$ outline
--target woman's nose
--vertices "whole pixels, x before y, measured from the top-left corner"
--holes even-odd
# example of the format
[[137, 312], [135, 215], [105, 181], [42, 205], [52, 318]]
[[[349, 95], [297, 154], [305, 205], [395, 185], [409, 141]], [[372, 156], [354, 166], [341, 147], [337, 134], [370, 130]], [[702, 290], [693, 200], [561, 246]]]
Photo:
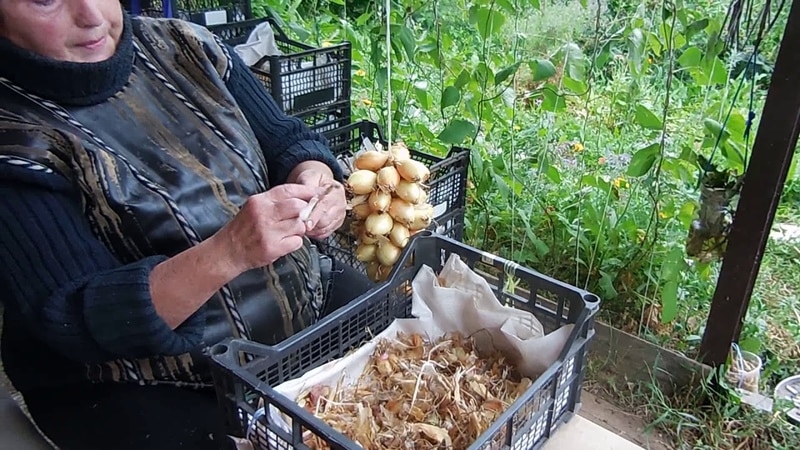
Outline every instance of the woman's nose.
[[72, 6], [73, 19], [78, 26], [82, 28], [90, 28], [97, 27], [103, 24], [104, 20], [101, 7], [103, 0], [71, 0]]

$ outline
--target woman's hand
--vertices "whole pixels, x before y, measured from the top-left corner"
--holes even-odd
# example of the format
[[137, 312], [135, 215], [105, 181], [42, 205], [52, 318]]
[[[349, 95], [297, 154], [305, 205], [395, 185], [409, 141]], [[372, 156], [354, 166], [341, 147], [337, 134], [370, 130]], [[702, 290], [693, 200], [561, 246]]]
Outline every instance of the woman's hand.
[[263, 193], [250, 197], [236, 216], [213, 237], [219, 247], [220, 257], [231, 265], [231, 269], [238, 274], [251, 269], [265, 266], [270, 264], [279, 258], [299, 249], [303, 242], [302, 238], [306, 233], [306, 226], [299, 218], [300, 213], [314, 196], [318, 194], [318, 188], [299, 184], [285, 184], [273, 188]]
[[305, 161], [293, 169], [287, 181], [316, 189], [318, 198], [316, 204], [306, 220], [306, 236], [317, 239], [323, 239], [329, 236], [343, 224], [346, 214], [347, 201], [343, 185], [335, 180], [330, 169], [326, 164], [316, 161]]

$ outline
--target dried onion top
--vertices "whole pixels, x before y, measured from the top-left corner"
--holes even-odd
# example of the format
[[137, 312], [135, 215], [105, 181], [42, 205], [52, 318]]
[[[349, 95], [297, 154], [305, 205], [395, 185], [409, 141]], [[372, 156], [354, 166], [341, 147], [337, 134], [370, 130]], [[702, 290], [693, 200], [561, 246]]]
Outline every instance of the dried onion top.
[[[521, 376], [499, 351], [484, 355], [478, 355], [473, 340], [454, 333], [431, 341], [418, 334], [401, 334], [394, 340], [384, 339], [379, 342], [358, 382], [346, 387], [316, 386], [300, 395], [298, 403], [364, 448], [370, 450], [397, 449], [467, 449], [505, 409], [530, 387], [531, 380]], [[329, 449], [324, 440], [308, 432], [303, 441], [312, 449]]]

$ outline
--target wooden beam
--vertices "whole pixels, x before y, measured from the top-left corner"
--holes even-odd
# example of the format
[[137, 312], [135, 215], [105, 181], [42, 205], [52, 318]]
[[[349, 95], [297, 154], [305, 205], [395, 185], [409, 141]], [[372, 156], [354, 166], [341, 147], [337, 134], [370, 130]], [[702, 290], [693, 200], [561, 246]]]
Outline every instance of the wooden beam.
[[715, 367], [725, 363], [731, 343], [738, 340], [761, 263], [763, 254], [798, 138], [800, 127], [800, 2], [792, 2], [787, 24], [785, 29], [750, 161], [746, 172], [738, 206], [699, 352], [700, 361]]

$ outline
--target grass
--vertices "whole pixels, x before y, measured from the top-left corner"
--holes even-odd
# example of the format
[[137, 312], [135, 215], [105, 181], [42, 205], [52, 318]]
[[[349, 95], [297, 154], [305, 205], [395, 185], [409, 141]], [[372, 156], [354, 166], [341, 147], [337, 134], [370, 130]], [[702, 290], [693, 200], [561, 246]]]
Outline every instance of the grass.
[[769, 413], [757, 410], [741, 401], [741, 395], [727, 386], [713, 388], [709, 380], [702, 380], [694, 385], [686, 387], [670, 396], [666, 396], [654, 383], [635, 385], [629, 383], [621, 384], [590, 377], [586, 387], [593, 393], [611, 401], [621, 408], [645, 420], [649, 425], [645, 432], [659, 431], [659, 439], [672, 448], [683, 450], [793, 450], [800, 448], [800, 429], [790, 424], [782, 412]]

